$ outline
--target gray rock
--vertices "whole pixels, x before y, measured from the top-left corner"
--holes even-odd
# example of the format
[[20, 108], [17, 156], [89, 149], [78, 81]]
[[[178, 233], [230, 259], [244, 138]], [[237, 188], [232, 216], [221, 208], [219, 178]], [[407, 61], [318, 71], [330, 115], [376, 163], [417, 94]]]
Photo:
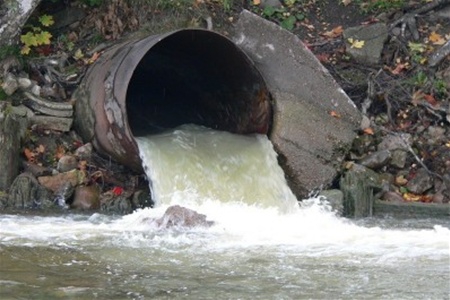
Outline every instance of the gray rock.
[[[346, 50], [357, 62], [369, 65], [375, 65], [379, 63], [381, 58], [381, 53], [388, 36], [388, 27], [382, 23], [378, 23], [366, 26], [365, 25], [349, 28], [343, 31], [343, 36], [346, 42]], [[355, 41], [364, 41], [364, 45], [360, 48], [354, 47], [349, 43], [348, 39], [352, 39]]]
[[277, 8], [282, 6], [282, 3], [278, 0], [262, 0], [260, 5], [261, 5], [262, 8], [270, 7], [274, 7]]
[[436, 126], [430, 126], [427, 131], [428, 143], [433, 144], [437, 144], [447, 140], [446, 132], [446, 129], [442, 127]]
[[418, 169], [414, 177], [410, 180], [408, 182], [406, 186], [409, 191], [416, 194], [422, 194], [433, 187], [433, 179], [430, 175], [426, 170], [422, 168], [423, 169]]
[[109, 213], [118, 214], [128, 214], [132, 212], [133, 211], [133, 207], [131, 201], [127, 198], [123, 196], [119, 196], [115, 197], [116, 196], [109, 194], [105, 194], [107, 195], [101, 195], [100, 201], [101, 205], [101, 211]]
[[63, 155], [58, 161], [57, 166], [57, 170], [62, 173], [70, 171], [76, 169], [78, 166], [78, 161], [76, 157], [72, 155]]
[[382, 167], [387, 165], [391, 158], [391, 152], [388, 150], [382, 150], [375, 152], [366, 156], [358, 162], [360, 164], [371, 169], [378, 169]]
[[10, 188], [7, 205], [8, 207], [24, 209], [34, 209], [47, 208], [54, 207], [53, 200], [53, 193], [42, 186], [38, 182], [34, 176], [28, 173], [23, 173], [17, 176]]
[[407, 150], [410, 148], [408, 147], [412, 142], [412, 136], [409, 134], [401, 134], [397, 135], [389, 135], [385, 136], [378, 146], [378, 150], [396, 150], [398, 149], [403, 150]]
[[406, 164], [406, 160], [407, 158], [408, 152], [407, 152], [403, 150], [395, 150], [390, 154], [392, 154], [391, 157], [390, 165], [400, 169], [404, 168]]
[[[282, 159], [282, 166], [285, 171], [292, 190], [300, 198], [305, 197], [313, 190], [329, 186], [337, 175], [339, 167], [355, 136], [355, 132], [361, 125], [361, 115], [354, 104], [319, 61], [296, 36], [273, 23], [263, 19], [247, 11], [243, 11], [240, 15], [236, 25], [233, 40], [252, 60], [265, 79], [268, 88], [273, 98], [274, 106], [273, 125], [270, 138], [276, 150]], [[332, 112], [339, 114], [339, 118], [333, 117]]]
[[41, 91], [41, 87], [39, 85], [35, 84], [36, 85], [33, 85], [31, 89], [31, 93], [36, 96], [40, 96]]
[[25, 78], [21, 77], [22, 78], [18, 78], [18, 83], [21, 89], [27, 89], [31, 87], [32, 86], [32, 82], [29, 78]]
[[15, 76], [11, 73], [7, 73], [4, 78], [2, 86], [3, 91], [9, 96], [15, 93], [19, 86], [18, 82]]
[[87, 143], [83, 145], [76, 149], [74, 154], [81, 159], [89, 159], [91, 156], [93, 151], [93, 147], [91, 143]]
[[134, 208], [139, 208], [152, 207], [154, 203], [152, 202], [150, 191], [147, 189], [143, 189], [135, 192], [134, 193], [132, 199], [132, 203]]

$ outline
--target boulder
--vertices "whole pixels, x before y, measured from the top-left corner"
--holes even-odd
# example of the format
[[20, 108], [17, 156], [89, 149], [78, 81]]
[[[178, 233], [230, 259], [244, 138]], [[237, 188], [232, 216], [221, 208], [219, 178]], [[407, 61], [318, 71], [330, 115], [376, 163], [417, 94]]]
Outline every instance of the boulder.
[[206, 215], [200, 214], [195, 211], [178, 205], [174, 205], [169, 207], [161, 218], [153, 220], [158, 226], [163, 228], [180, 227], [188, 227], [188, 228], [200, 226], [209, 227], [215, 223], [212, 221], [206, 221]]
[[7, 204], [6, 206], [11, 208], [30, 209], [49, 208], [54, 206], [52, 198], [53, 198], [53, 193], [42, 186], [38, 182], [34, 176], [28, 173], [23, 173], [17, 176], [10, 188]]

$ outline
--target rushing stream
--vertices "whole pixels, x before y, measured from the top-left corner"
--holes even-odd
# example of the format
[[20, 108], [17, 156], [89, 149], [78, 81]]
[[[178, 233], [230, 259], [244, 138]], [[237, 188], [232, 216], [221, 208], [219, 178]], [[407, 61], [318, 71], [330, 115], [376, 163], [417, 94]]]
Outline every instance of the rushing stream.
[[[138, 140], [142, 156], [152, 183], [153, 196], [158, 206], [153, 209], [144, 209], [123, 217], [73, 214], [60, 216], [0, 215], [0, 299], [449, 299], [450, 283], [450, 220], [397, 220], [388, 218], [357, 220], [349, 220], [337, 217], [324, 200], [314, 197], [302, 202], [300, 207], [287, 187], [270, 143], [265, 136], [238, 136], [185, 125], [175, 131]], [[215, 223], [212, 227], [180, 228], [159, 228], [148, 219], [160, 217], [169, 205], [180, 204], [204, 214]]]

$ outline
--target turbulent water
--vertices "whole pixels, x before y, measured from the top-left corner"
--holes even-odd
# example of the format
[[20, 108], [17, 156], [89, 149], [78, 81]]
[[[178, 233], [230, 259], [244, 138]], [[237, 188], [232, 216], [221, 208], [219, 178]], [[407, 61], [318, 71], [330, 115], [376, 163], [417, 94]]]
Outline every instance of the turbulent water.
[[[196, 127], [185, 127], [175, 131], [143, 139], [139, 143], [152, 180], [153, 196], [159, 205], [153, 209], [144, 209], [123, 217], [114, 217], [102, 215], [28, 216], [0, 215], [0, 299], [284, 299], [449, 299], [450, 283], [450, 220], [396, 220], [388, 218], [353, 221], [337, 217], [323, 200], [316, 198], [305, 200], [299, 208], [285, 183], [270, 142], [263, 136], [237, 136]], [[181, 204], [206, 215], [216, 224], [209, 228], [160, 228], [148, 219], [160, 217], [171, 204]]]

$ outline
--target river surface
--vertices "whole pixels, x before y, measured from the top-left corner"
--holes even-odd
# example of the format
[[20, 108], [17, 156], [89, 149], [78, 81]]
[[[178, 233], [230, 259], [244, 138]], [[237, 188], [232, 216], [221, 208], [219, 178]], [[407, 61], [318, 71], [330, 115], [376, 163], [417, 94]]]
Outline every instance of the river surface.
[[[183, 127], [175, 131], [139, 140], [139, 146], [152, 184], [153, 196], [158, 205], [152, 209], [143, 209], [127, 216], [108, 216], [100, 214], [67, 214], [56, 216], [16, 215], [0, 214], [0, 299], [449, 299], [450, 285], [450, 221], [446, 219], [398, 220], [390, 218], [370, 218], [362, 220], [350, 220], [338, 217], [324, 200], [313, 196], [298, 205], [285, 183], [270, 142], [263, 136], [235, 136], [228, 133], [221, 134], [197, 127]], [[206, 215], [215, 224], [210, 228], [160, 228], [148, 219], [161, 217], [169, 205], [183, 205]]]

